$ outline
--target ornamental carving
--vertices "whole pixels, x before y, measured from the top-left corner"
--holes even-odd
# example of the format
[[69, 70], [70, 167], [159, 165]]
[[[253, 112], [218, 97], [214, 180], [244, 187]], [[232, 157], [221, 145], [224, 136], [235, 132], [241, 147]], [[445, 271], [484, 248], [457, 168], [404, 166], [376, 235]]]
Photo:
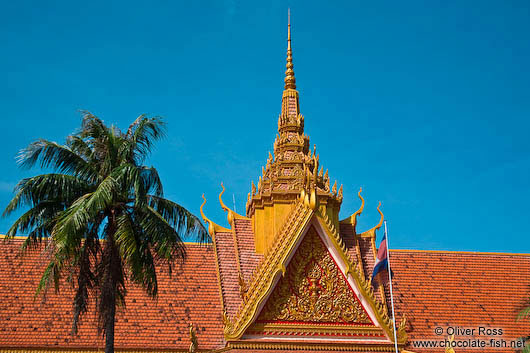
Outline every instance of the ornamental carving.
[[328, 251], [315, 229], [311, 227], [305, 237], [287, 268], [286, 275], [281, 278], [261, 312], [256, 322], [260, 323], [283, 322], [301, 322], [347, 324], [373, 324]]

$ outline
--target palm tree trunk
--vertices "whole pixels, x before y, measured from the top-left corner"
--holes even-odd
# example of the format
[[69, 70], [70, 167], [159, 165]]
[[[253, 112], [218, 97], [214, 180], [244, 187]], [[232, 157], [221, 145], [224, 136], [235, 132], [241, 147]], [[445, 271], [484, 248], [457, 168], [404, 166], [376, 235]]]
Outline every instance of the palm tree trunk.
[[116, 310], [115, 295], [114, 296], [114, 303], [110, 304], [111, 305], [109, 309], [109, 315], [106, 321], [105, 328], [105, 353], [114, 353], [114, 341], [115, 319], [115, 314]]
[[105, 285], [104, 283], [105, 298], [104, 303], [107, 307], [103, 309], [105, 312], [104, 328], [105, 334], [105, 353], [114, 353], [115, 324], [116, 304], [117, 304], [116, 299], [119, 279], [118, 278], [121, 271], [121, 264], [117, 247], [115, 243], [114, 234], [116, 229], [114, 211], [109, 218], [109, 225], [106, 244], [106, 248], [103, 256], [108, 256], [106, 266]]

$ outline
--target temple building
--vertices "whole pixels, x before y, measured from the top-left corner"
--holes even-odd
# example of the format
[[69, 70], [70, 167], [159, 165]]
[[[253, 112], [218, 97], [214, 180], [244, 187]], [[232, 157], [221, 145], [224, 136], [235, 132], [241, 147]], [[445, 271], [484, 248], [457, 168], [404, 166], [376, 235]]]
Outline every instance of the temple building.
[[[222, 197], [225, 190], [222, 184], [218, 200], [228, 219], [224, 226], [207, 217], [207, 209], [218, 203], [202, 201], [201, 213], [212, 239], [212, 244], [187, 244], [187, 260], [170, 276], [166, 267], [158, 266], [159, 296], [153, 300], [139, 287], [129, 284], [125, 309], [117, 314], [115, 342], [117, 352], [394, 352], [396, 339], [400, 352], [444, 352], [444, 347], [421, 342], [438, 342], [449, 339], [459, 342], [470, 341], [454, 348], [456, 352], [519, 352], [521, 347], [514, 346], [519, 338], [530, 334], [530, 322], [517, 320], [517, 314], [527, 303], [530, 293], [530, 255], [441, 251], [389, 250], [393, 273], [394, 321], [388, 282], [377, 285], [370, 280], [377, 253], [376, 235], [383, 223], [383, 210], [379, 207], [380, 220], [373, 228], [362, 231], [357, 228], [357, 219], [365, 207], [361, 189], [357, 195], [344, 195], [342, 186], [332, 182], [306, 132], [295, 78], [289, 25], [288, 29], [287, 62], [277, 132], [273, 149], [256, 185], [252, 182], [244, 216], [224, 205]], [[104, 340], [98, 335], [95, 312], [88, 312], [83, 318], [77, 335], [71, 335], [73, 290], [65, 283], [58, 295], [50, 291], [45, 298], [33, 296], [47, 259], [37, 248], [24, 257], [19, 256], [20, 238], [0, 244], [0, 352], [96, 352], [104, 350]], [[338, 213], [344, 197], [358, 197], [359, 209], [342, 220]], [[505, 341], [507, 346], [493, 346], [492, 339]], [[472, 341], [489, 344], [481, 348], [472, 348]], [[440, 215], [440, 221], [451, 222]]]

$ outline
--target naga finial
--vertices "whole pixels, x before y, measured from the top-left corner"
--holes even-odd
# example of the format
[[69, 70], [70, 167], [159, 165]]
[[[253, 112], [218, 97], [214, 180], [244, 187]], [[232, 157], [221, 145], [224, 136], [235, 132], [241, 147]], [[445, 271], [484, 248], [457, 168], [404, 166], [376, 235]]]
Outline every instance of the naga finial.
[[222, 181], [221, 184], [222, 190], [219, 195], [219, 199], [221, 206], [224, 211], [228, 211], [229, 210], [227, 206], [224, 203], [222, 199], [222, 195], [223, 195], [225, 191], [225, 188]]
[[376, 233], [377, 230], [380, 229], [383, 224], [384, 216], [381, 210], [380, 211], [381, 203], [380, 201], [377, 208], [377, 210], [380, 215], [380, 220], [378, 224], [374, 227], [369, 230], [364, 232], [359, 235], [362, 237], [375, 237]]
[[363, 211], [365, 202], [364, 199], [361, 194], [362, 190], [361, 186], [360, 189], [358, 193], [358, 196], [361, 201], [361, 205], [359, 209], [349, 217], [341, 221], [341, 223], [350, 224], [352, 224], [354, 231], [356, 226], [357, 218]]
[[198, 344], [198, 342], [194, 326], [191, 322], [189, 325], [190, 341], [191, 341], [188, 352], [190, 353], [194, 353], [197, 352]]
[[206, 197], [205, 199], [204, 193], [202, 194], [203, 202], [200, 207], [200, 212], [204, 222], [207, 223], [209, 223], [209, 220], [205, 215], [203, 211], [203, 208], [206, 202]]
[[[225, 205], [222, 199], [222, 195], [224, 194], [225, 190], [225, 188], [222, 182], [221, 183], [222, 190], [219, 196], [219, 201], [223, 210], [226, 212], [228, 212], [227, 217], [228, 222], [232, 227], [234, 219], [246, 219], [246, 217], [240, 215], [235, 212]], [[249, 193], [249, 198], [247, 201], [247, 203], [250, 198], [250, 194]]]
[[202, 194], [203, 202], [200, 207], [200, 212], [204, 222], [209, 224], [208, 225], [208, 230], [209, 234], [213, 237], [215, 237], [216, 230], [217, 231], [228, 232], [232, 231], [224, 227], [218, 225], [206, 217], [203, 211], [203, 208], [206, 203], [206, 199], [204, 195], [205, 194]]

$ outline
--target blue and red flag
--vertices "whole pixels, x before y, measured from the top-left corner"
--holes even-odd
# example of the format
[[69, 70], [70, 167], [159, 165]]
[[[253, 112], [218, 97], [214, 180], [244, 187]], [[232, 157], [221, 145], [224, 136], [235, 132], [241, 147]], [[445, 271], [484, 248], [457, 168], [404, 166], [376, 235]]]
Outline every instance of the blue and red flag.
[[385, 273], [388, 274], [388, 260], [387, 241], [387, 237], [386, 232], [382, 240], [379, 248], [377, 254], [376, 260], [374, 266], [372, 277], [372, 283], [381, 283], [384, 281], [379, 280], [380, 275]]

